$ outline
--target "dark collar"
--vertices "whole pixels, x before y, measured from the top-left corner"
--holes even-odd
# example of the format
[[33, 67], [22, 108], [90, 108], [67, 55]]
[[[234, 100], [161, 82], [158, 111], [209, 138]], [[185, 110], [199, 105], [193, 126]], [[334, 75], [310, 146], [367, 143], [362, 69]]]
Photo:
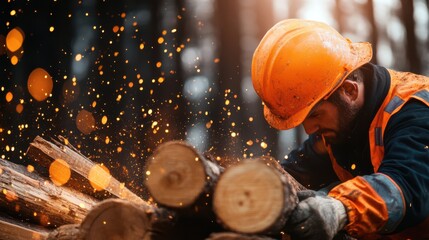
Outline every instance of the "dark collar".
[[351, 172], [354, 176], [364, 174], [368, 174], [373, 172], [370, 155], [368, 134], [370, 125], [377, 112], [384, 100], [390, 88], [390, 76], [386, 68], [371, 64], [367, 64], [362, 67], [365, 76], [364, 83], [364, 104], [362, 108], [359, 112], [353, 128], [347, 141], [336, 145], [331, 145], [333, 153], [336, 157], [338, 163], [346, 169], [351, 169], [354, 171]]
[[389, 90], [390, 84], [390, 76], [386, 68], [376, 65], [369, 63], [361, 67], [364, 73], [364, 104], [358, 115], [352, 131], [351, 132], [351, 141], [354, 142], [358, 141], [359, 142], [366, 138], [367, 138], [370, 125], [377, 112], [384, 100]]

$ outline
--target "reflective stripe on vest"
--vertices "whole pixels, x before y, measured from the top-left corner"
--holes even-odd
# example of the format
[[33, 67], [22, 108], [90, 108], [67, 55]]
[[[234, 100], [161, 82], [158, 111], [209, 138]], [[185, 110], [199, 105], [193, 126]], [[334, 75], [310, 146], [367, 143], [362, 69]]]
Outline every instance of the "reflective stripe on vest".
[[[427, 77], [410, 73], [402, 73], [391, 70], [389, 70], [391, 77], [391, 85], [388, 93], [378, 112], [377, 113], [372, 122], [369, 131], [370, 153], [374, 172], [377, 172], [382, 160], [384, 156], [384, 148], [383, 139], [384, 131], [388, 121], [392, 115], [400, 110], [405, 103], [411, 99], [417, 99], [424, 103], [429, 107], [429, 78]], [[339, 165], [336, 160], [329, 145], [325, 144], [331, 159], [334, 170], [341, 181], [345, 181], [351, 179], [351, 173]]]
[[393, 232], [402, 220], [405, 214], [405, 208], [406, 210], [405, 201], [402, 192], [398, 185], [388, 176], [380, 173], [374, 174], [363, 176], [363, 177], [383, 199], [387, 208], [388, 214], [388, 218], [387, 222], [380, 231], [382, 233], [389, 233]]
[[[360, 229], [363, 234], [372, 232], [365, 228], [370, 224], [381, 223], [379, 215], [386, 215], [385, 210], [387, 210], [387, 219], [381, 221], [385, 223], [377, 230], [381, 233], [389, 233], [395, 230], [402, 220], [406, 209], [404, 197], [401, 189], [388, 175], [377, 173], [384, 156], [384, 141], [383, 137], [386, 126], [391, 116], [398, 112], [410, 99], [415, 99], [421, 101], [429, 107], [429, 78], [427, 77], [410, 73], [404, 73], [388, 70], [391, 77], [391, 83], [389, 91], [374, 118], [370, 126], [369, 133], [370, 153], [371, 161], [375, 174], [368, 175], [354, 178], [337, 186], [328, 194], [341, 200], [348, 207], [349, 211], [354, 212], [361, 210], [369, 212], [364, 216], [352, 215], [348, 214], [350, 222], [346, 229], [353, 231], [353, 229]], [[332, 149], [328, 145], [327, 148], [331, 157], [331, 161], [334, 169], [341, 181], [345, 181], [351, 178], [345, 173], [352, 174], [339, 165], [332, 153]], [[373, 194], [375, 199], [382, 199], [382, 201], [371, 202], [368, 198], [350, 198], [343, 200], [349, 196], [355, 196], [354, 192], [358, 192], [364, 196]], [[429, 235], [428, 217], [419, 229], [416, 236], [423, 234]], [[401, 234], [394, 234], [392, 239], [397, 239], [396, 236], [406, 236]], [[363, 209], [360, 209], [366, 204], [371, 204]], [[410, 231], [415, 228], [410, 228], [406, 234]], [[362, 177], [365, 181], [361, 181]]]
[[390, 117], [400, 110], [404, 105], [407, 102], [411, 99], [415, 99], [425, 103], [429, 108], [429, 78], [427, 77], [410, 73], [404, 73], [388, 70], [391, 77], [391, 85], [388, 93], [378, 112], [377, 113], [372, 122], [369, 131], [371, 161], [373, 166], [374, 172], [377, 172], [384, 156], [384, 147], [383, 138], [385, 129]]

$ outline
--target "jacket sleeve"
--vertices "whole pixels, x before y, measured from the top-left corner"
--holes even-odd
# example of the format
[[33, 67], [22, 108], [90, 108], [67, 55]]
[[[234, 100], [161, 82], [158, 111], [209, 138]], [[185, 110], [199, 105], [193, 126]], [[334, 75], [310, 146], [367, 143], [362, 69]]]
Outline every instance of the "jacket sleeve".
[[311, 134], [308, 139], [297, 149], [290, 152], [287, 157], [280, 162], [284, 169], [290, 174], [299, 182], [304, 186], [310, 189], [317, 190], [326, 186], [334, 182], [339, 181], [335, 173], [332, 168], [329, 156], [328, 154], [324, 155], [319, 155], [314, 151], [312, 147], [316, 137]]
[[356, 177], [337, 186], [330, 191], [329, 195], [342, 201], [348, 211], [349, 222], [345, 229], [350, 235], [358, 236], [370, 233], [379, 233], [383, 234], [394, 233], [416, 225], [420, 223], [429, 216], [429, 108], [421, 102], [413, 101], [406, 105], [389, 120], [384, 136], [384, 144], [385, 154], [377, 173], [360, 177]]

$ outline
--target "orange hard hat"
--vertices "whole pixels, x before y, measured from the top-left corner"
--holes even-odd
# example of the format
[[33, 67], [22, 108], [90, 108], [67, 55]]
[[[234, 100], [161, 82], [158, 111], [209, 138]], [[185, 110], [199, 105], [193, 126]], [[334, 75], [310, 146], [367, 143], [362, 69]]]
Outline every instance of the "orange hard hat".
[[370, 43], [354, 43], [340, 35], [335, 29], [321, 22], [299, 19], [287, 19], [276, 24], [268, 31], [259, 44], [254, 53], [252, 61], [252, 81], [255, 90], [264, 103], [264, 116], [268, 123], [273, 127], [280, 130], [293, 128], [301, 124], [315, 104], [331, 95], [342, 83], [350, 73], [372, 59], [372, 49]]

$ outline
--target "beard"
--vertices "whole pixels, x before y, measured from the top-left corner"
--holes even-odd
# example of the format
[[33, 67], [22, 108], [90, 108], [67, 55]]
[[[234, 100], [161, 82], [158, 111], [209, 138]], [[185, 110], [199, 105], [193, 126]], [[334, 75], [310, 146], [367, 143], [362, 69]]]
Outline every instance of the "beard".
[[[351, 104], [341, 95], [336, 91], [328, 100], [336, 106], [338, 110], [338, 129], [336, 130], [322, 131], [321, 133], [324, 137], [326, 142], [331, 145], [343, 143], [347, 141], [351, 137], [353, 128], [355, 125], [358, 113], [360, 109], [355, 105]], [[327, 132], [331, 132], [334, 134], [324, 134], [324, 132], [329, 133]]]

